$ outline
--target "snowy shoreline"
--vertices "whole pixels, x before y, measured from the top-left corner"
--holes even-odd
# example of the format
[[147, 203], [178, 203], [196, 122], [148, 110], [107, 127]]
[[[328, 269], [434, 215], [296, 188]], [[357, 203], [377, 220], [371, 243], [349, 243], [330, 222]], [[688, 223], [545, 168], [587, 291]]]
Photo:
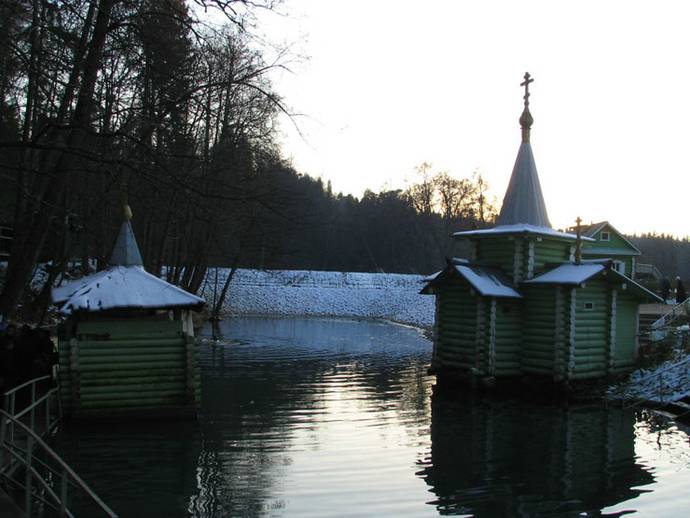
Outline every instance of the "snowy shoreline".
[[[329, 317], [382, 320], [428, 329], [433, 326], [435, 301], [433, 296], [418, 294], [424, 284], [423, 275], [310, 271], [268, 271], [239, 269], [232, 280], [222, 311], [223, 315], [266, 316], [302, 316]], [[201, 294], [210, 306], [222, 288], [230, 269], [218, 268], [216, 282], [216, 269], [209, 269]]]

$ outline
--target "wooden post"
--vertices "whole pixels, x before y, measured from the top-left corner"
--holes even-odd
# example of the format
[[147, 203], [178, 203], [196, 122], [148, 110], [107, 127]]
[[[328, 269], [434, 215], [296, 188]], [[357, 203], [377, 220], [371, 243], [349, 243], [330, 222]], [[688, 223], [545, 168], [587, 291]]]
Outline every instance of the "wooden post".
[[71, 396], [68, 405], [72, 411], [79, 409], [79, 397], [80, 391], [79, 386], [80, 382], [79, 369], [79, 341], [75, 338], [69, 338], [69, 371], [71, 390]]
[[195, 339], [193, 336], [185, 335], [186, 370], [186, 376], [187, 398], [189, 403], [197, 404], [196, 397], [196, 372], [195, 343]]
[[608, 341], [609, 341], [607, 353], [608, 353], [608, 374], [611, 374], [614, 369], [616, 338], [617, 305], [617, 291], [614, 287], [611, 291], [610, 318], [610, 325]]
[[485, 352], [486, 337], [484, 300], [478, 293], [476, 297], [477, 302], [475, 352], [475, 358], [474, 365], [479, 374], [484, 374], [483, 356]]
[[576, 220], [576, 239], [575, 260], [575, 264], [580, 265], [582, 260], [581, 239], [581, 224], [582, 220], [579, 216]]
[[570, 312], [569, 325], [568, 348], [566, 378], [567, 381], [571, 378], [575, 365], [575, 355], [576, 339], [575, 335], [576, 325], [576, 288], [572, 288], [570, 296]]
[[496, 314], [497, 304], [496, 297], [492, 297], [490, 308], [490, 328], [487, 366], [489, 375], [494, 376], [495, 374], [496, 352]]
[[555, 319], [554, 350], [554, 367], [553, 371], [554, 381], [558, 382], [564, 380], [565, 368], [564, 362], [565, 334], [565, 325], [566, 321], [564, 313], [563, 290], [562, 286], [555, 286]]

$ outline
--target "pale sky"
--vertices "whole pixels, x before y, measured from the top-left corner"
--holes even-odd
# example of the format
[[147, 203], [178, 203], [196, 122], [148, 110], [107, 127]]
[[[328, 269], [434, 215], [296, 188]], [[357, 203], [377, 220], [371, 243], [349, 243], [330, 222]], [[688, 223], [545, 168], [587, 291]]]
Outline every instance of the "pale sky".
[[461, 179], [479, 170], [487, 180], [500, 206], [520, 142], [519, 116], [522, 109], [522, 76], [528, 70], [536, 81], [531, 85], [532, 145], [551, 223], [556, 227], [570, 226], [579, 215], [587, 222], [606, 219], [625, 233], [653, 231], [690, 235], [690, 220], [682, 210], [690, 181], [690, 153], [685, 151], [690, 141], [690, 3], [679, 1], [518, 1], [286, 0], [279, 10], [286, 15], [262, 14], [260, 23], [270, 41], [291, 43], [293, 51], [308, 58], [291, 66], [291, 71], [275, 75], [276, 88], [294, 111], [305, 115], [297, 118], [304, 139], [284, 121], [283, 149], [298, 171], [332, 181], [334, 190], [361, 196], [365, 189], [404, 188], [414, 179], [414, 168], [425, 160]]

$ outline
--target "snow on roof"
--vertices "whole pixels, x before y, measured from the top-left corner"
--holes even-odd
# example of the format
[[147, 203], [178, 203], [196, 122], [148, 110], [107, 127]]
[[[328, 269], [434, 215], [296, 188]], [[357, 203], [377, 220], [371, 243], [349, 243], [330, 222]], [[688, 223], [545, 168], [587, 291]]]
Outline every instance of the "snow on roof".
[[443, 270], [441, 270], [434, 273], [424, 277], [421, 280], [421, 282], [425, 282], [426, 283], [433, 281], [437, 276], [443, 272]]
[[433, 285], [443, 282], [453, 271], [461, 276], [478, 292], [483, 296], [517, 298], [522, 298], [522, 296], [513, 286], [509, 279], [500, 269], [471, 263], [464, 259], [453, 258], [449, 261], [449, 265], [443, 270], [432, 276], [427, 277], [430, 281], [421, 293], [430, 293], [429, 288]]
[[551, 227], [548, 217], [544, 200], [530, 143], [523, 141], [519, 149], [509, 183], [503, 201], [500, 213], [497, 219], [498, 225], [508, 225], [524, 223], [547, 228]]
[[582, 283], [601, 272], [608, 266], [603, 262], [596, 262], [583, 262], [582, 264], [566, 263], [530, 280], [524, 281], [524, 284], [560, 284], [577, 285]]
[[522, 298], [522, 296], [511, 284], [507, 277], [499, 269], [475, 265], [467, 264], [454, 264], [453, 266], [458, 273], [463, 277], [483, 296], [499, 297], [518, 298]]
[[68, 315], [76, 311], [86, 311], [93, 312], [119, 309], [200, 308], [204, 303], [203, 299], [146, 272], [143, 268], [135, 266], [115, 266], [106, 270], [84, 277], [52, 290], [53, 303], [62, 304], [61, 312]]
[[[521, 234], [531, 234], [558, 238], [576, 241], [577, 235], [558, 231], [548, 227], [538, 226], [530, 224], [518, 223], [520, 224], [503, 225], [499, 225], [493, 228], [468, 231], [457, 232], [452, 235], [455, 237], [467, 238], [474, 237], [482, 237], [496, 235]], [[590, 238], [583, 237], [582, 241], [596, 241]]]

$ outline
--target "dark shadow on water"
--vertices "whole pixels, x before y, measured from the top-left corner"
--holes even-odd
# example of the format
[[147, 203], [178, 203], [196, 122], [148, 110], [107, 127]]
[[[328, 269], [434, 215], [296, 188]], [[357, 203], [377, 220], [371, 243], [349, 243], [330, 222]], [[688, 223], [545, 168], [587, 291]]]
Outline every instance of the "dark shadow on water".
[[460, 514], [481, 517], [519, 516], [524, 517], [547, 516], [619, 516], [631, 511], [602, 515], [600, 509], [633, 499], [645, 491], [637, 488], [654, 483], [654, 477], [647, 468], [637, 463], [634, 450], [635, 416], [632, 411], [595, 404], [567, 406], [457, 394], [435, 393], [432, 397], [431, 450], [417, 475], [423, 478], [437, 497], [428, 503], [444, 515]]

